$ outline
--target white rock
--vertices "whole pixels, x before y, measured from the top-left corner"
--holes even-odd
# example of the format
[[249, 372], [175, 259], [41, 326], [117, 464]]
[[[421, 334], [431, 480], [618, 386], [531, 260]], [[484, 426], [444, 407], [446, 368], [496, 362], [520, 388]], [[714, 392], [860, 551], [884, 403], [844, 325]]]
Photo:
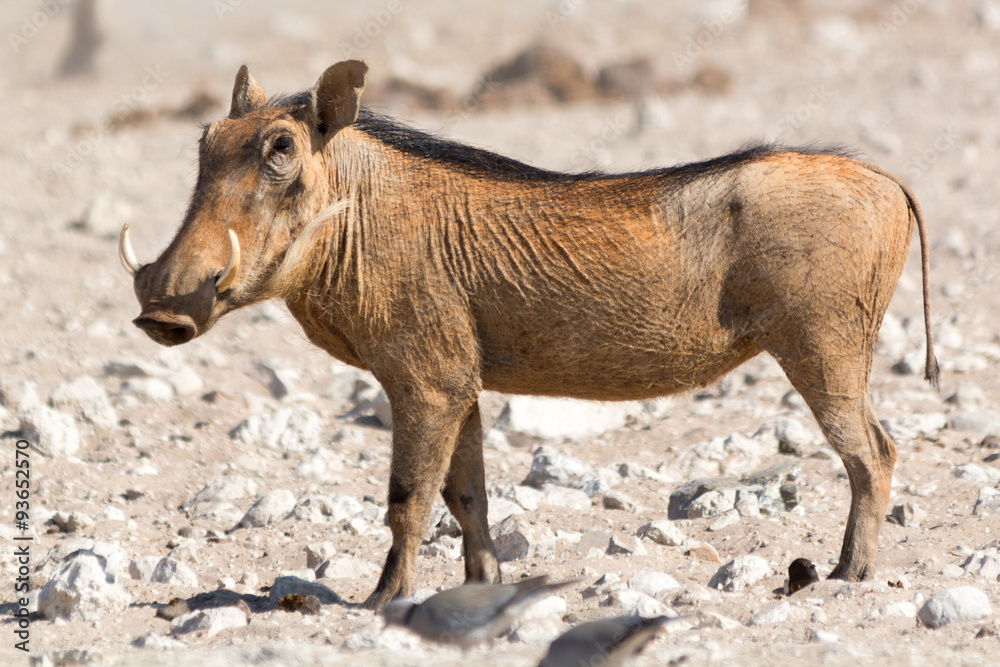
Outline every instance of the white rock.
[[202, 634], [207, 638], [212, 637], [226, 629], [243, 627], [249, 624], [250, 620], [249, 608], [244, 604], [240, 606], [228, 606], [197, 610], [173, 619], [171, 623], [171, 635], [178, 635], [194, 633]]
[[708, 587], [730, 592], [737, 592], [747, 590], [772, 574], [772, 570], [765, 559], [752, 555], [744, 555], [738, 557], [721, 567], [712, 578]]
[[564, 439], [576, 440], [601, 434], [624, 426], [630, 418], [641, 415], [643, 411], [641, 402], [600, 403], [561, 399], [524, 396], [513, 396], [508, 401], [497, 421], [497, 427], [511, 435], [527, 436], [544, 440], [560, 441]]
[[128, 519], [122, 509], [114, 505], [107, 505], [94, 517], [96, 521], [120, 521], [124, 522]]
[[1000, 516], [1000, 491], [991, 487], [981, 487], [976, 503], [973, 509], [973, 514], [979, 516]]
[[558, 617], [543, 617], [529, 620], [525, 619], [515, 625], [509, 636], [509, 640], [534, 646], [546, 646], [562, 634], [565, 626]]
[[869, 614], [868, 618], [872, 619], [881, 618], [915, 618], [917, 613], [916, 607], [912, 602], [906, 601], [901, 601], [882, 606]]
[[296, 506], [296, 500], [293, 492], [283, 489], [275, 489], [264, 494], [257, 500], [240, 521], [240, 525], [244, 527], [261, 527], [273, 522], [283, 520]]
[[719, 516], [719, 518], [709, 525], [708, 530], [712, 532], [716, 532], [737, 524], [740, 520], [741, 514], [738, 510], [732, 509]]
[[669, 609], [666, 605], [644, 593], [629, 589], [618, 589], [610, 592], [609, 596], [600, 605], [624, 610], [626, 614], [638, 615], [647, 618], [655, 617], [660, 615], [675, 616], [676, 612]]
[[617, 466], [607, 466], [585, 472], [572, 486], [583, 491], [589, 496], [593, 497], [601, 494], [614, 493], [610, 490], [621, 482], [621, 477], [617, 470]]
[[75, 455], [79, 451], [81, 443], [79, 431], [73, 418], [47, 406], [39, 405], [23, 411], [20, 415], [20, 429], [23, 435], [39, 453], [52, 458], [62, 458]]
[[316, 572], [317, 578], [335, 578], [352, 579], [371, 578], [379, 575], [381, 569], [373, 563], [354, 557], [345, 557], [332, 557], [321, 564]]
[[197, 574], [186, 564], [174, 558], [168, 557], [164, 557], [159, 561], [149, 579], [153, 583], [162, 583], [177, 586], [183, 586], [193, 588], [198, 586]]
[[492, 504], [494, 498], [501, 498], [515, 503], [523, 509], [527, 511], [533, 511], [538, 509], [539, 504], [542, 500], [543, 496], [542, 492], [537, 489], [531, 487], [520, 485], [506, 485], [493, 488], [490, 494], [490, 503]]
[[331, 541], [325, 541], [308, 544], [305, 549], [307, 568], [315, 569], [334, 556], [338, 552], [336, 547]]
[[139, 378], [130, 379], [122, 383], [122, 393], [134, 396], [146, 402], [161, 403], [169, 401], [173, 399], [175, 393], [172, 385], [167, 381], [158, 377], [137, 377]]
[[106, 560], [92, 552], [80, 552], [63, 562], [54, 575], [43, 587], [38, 598], [39, 612], [49, 620], [64, 619], [70, 621], [96, 621], [108, 614], [120, 614], [125, 612], [132, 599], [128, 589], [117, 581], [116, 576], [106, 571]]
[[770, 624], [782, 623], [788, 619], [791, 607], [787, 601], [783, 601], [770, 606], [754, 614], [748, 623], [749, 626], [758, 626]]
[[943, 591], [930, 598], [919, 611], [918, 618], [923, 625], [932, 628], [938, 628], [953, 622], [978, 619], [993, 614], [987, 595], [977, 588], [970, 586], [961, 586]]
[[741, 623], [720, 613], [711, 611], [698, 611], [697, 616], [698, 622], [697, 627], [703, 629], [719, 629], [730, 632], [742, 627]]
[[689, 519], [702, 518], [711, 518], [725, 514], [734, 510], [737, 498], [737, 488], [724, 488], [720, 490], [710, 490], [695, 498], [690, 504], [686, 513]]
[[34, 382], [29, 380], [17, 382], [8, 377], [0, 377], [0, 403], [10, 408], [16, 412], [22, 412], [42, 404], [38, 392], [37, 386]]
[[837, 643], [839, 640], [839, 636], [831, 632], [818, 629], [812, 629], [810, 635], [811, 641], [817, 643]]
[[580, 511], [588, 511], [591, 507], [591, 499], [585, 492], [574, 489], [551, 485], [546, 485], [542, 490], [542, 496], [541, 503], [547, 505]]
[[974, 575], [978, 579], [992, 582], [997, 580], [1000, 575], [1000, 553], [995, 552], [989, 553], [978, 551], [969, 556], [963, 566], [964, 573], [967, 575]]
[[343, 470], [344, 466], [342, 457], [328, 448], [320, 447], [311, 450], [303, 456], [293, 472], [297, 477], [312, 481], [328, 483], [340, 479], [333, 472]]
[[239, 500], [256, 495], [258, 488], [258, 483], [253, 479], [238, 475], [222, 475], [211, 480], [194, 496], [182, 505], [182, 509], [186, 510], [202, 504], [228, 502]]
[[647, 555], [647, 551], [639, 538], [632, 535], [624, 535], [616, 534], [611, 537], [606, 553], [609, 555], [633, 555], [642, 556]]
[[620, 491], [611, 490], [604, 492], [602, 501], [605, 509], [614, 510], [619, 510], [634, 513], [639, 509], [637, 503], [624, 493]]
[[355, 498], [345, 495], [317, 496], [304, 496], [295, 503], [292, 512], [292, 518], [299, 520], [305, 520], [315, 523], [329, 522], [339, 524], [349, 521], [362, 513], [365, 506]]
[[184, 364], [170, 375], [166, 379], [174, 391], [179, 396], [188, 396], [203, 391], [205, 387], [204, 381], [199, 373], [190, 365]]
[[[77, 556], [77, 552], [96, 555], [101, 561], [105, 572], [117, 578], [127, 575], [130, 561], [127, 552], [116, 543], [97, 541], [90, 538], [79, 538], [64, 541], [49, 551], [35, 570], [40, 576], [51, 578], [56, 570], [63, 565], [66, 559]], [[33, 509], [33, 518], [40, 521], [40, 516]]]
[[[735, 431], [728, 436], [715, 438], [693, 445], [678, 452], [670, 469], [680, 477], [687, 479], [739, 475], [750, 473], [758, 467], [765, 453], [761, 443]], [[774, 450], [766, 451], [768, 455], [777, 453], [777, 443], [775, 439]]]
[[554, 553], [555, 545], [555, 538], [550, 529], [544, 526], [534, 524], [515, 515], [508, 517], [492, 527], [490, 533], [500, 562], [510, 562], [538, 554], [540, 549], [543, 553]]
[[981, 466], [972, 463], [960, 464], [954, 468], [954, 473], [957, 478], [966, 481], [979, 483], [1000, 481], [1000, 471], [994, 468]]
[[298, 406], [282, 408], [267, 415], [253, 415], [242, 422], [230, 432], [230, 437], [237, 441], [256, 446], [262, 446], [278, 450], [285, 453], [305, 451], [318, 445], [322, 424], [320, 417], [307, 408]]
[[135, 580], [149, 582], [162, 558], [158, 556], [144, 556], [133, 559], [129, 564], [129, 575]]
[[659, 594], [665, 591], [672, 590], [680, 587], [679, 583], [667, 573], [653, 570], [646, 570], [637, 572], [629, 579], [628, 584], [630, 589], [638, 591], [655, 598], [659, 598]]
[[982, 436], [993, 434], [1000, 432], [1000, 414], [989, 410], [980, 410], [975, 412], [969, 411], [957, 412], [950, 414], [950, 425], [952, 429], [961, 430], [973, 431]]
[[533, 457], [530, 470], [522, 485], [537, 488], [542, 488], [547, 485], [571, 486], [586, 473], [590, 472], [590, 468], [579, 459], [540, 449]]
[[501, 453], [508, 453], [512, 451], [511, 445], [506, 435], [498, 429], [494, 428], [490, 428], [484, 433], [483, 442], [484, 447]]
[[278, 576], [274, 581], [269, 592], [269, 601], [275, 605], [281, 598], [292, 594], [316, 596], [322, 604], [339, 604], [343, 602], [340, 596], [323, 584], [304, 580], [298, 577], [290, 576]]
[[905, 527], [919, 527], [924, 519], [928, 516], [928, 513], [914, 503], [904, 503], [895, 505], [892, 509], [891, 515], [898, 524]]
[[666, 546], [680, 546], [685, 542], [686, 537], [672, 521], [666, 520], [655, 520], [642, 526], [637, 533], [638, 536], [647, 538], [658, 544]]
[[904, 443], [922, 437], [930, 437], [948, 426], [948, 417], [943, 413], [914, 413], [881, 420], [880, 422], [890, 436], [898, 443]]
[[53, 407], [74, 413], [78, 418], [91, 423], [103, 429], [110, 429], [117, 425], [118, 419], [104, 388], [89, 376], [81, 376], [73, 380], [57, 385], [50, 393], [49, 399]]
[[221, 503], [213, 505], [203, 505], [204, 511], [194, 515], [194, 519], [215, 522], [225, 524], [230, 527], [235, 524], [237, 524], [244, 515], [244, 512], [240, 510], [230, 503]]

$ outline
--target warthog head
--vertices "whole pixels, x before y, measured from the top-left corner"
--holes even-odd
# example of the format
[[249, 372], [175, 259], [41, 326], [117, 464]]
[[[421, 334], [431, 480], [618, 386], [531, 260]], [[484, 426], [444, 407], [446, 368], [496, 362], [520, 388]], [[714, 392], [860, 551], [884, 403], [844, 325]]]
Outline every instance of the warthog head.
[[237, 74], [229, 116], [208, 125], [200, 141], [198, 178], [187, 214], [175, 238], [155, 262], [139, 265], [129, 244], [127, 223], [122, 230], [118, 247], [121, 261], [134, 276], [134, 289], [143, 310], [133, 322], [161, 345], [183, 344], [208, 330], [226, 312], [276, 295], [275, 278], [292, 243], [307, 224], [338, 205], [329, 165], [333, 150], [328, 144], [333, 135], [356, 120], [367, 67], [359, 61], [344, 61], [326, 69], [311, 92], [271, 102], [244, 65]]

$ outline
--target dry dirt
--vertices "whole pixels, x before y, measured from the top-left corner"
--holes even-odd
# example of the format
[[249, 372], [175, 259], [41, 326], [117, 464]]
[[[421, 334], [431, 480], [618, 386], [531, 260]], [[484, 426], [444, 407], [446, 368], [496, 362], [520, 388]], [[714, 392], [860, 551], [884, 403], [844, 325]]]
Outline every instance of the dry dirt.
[[[965, 421], [901, 442], [893, 503], [912, 502], [930, 513], [918, 528], [884, 524], [877, 577], [864, 585], [822, 584], [790, 598], [795, 613], [782, 624], [746, 627], [752, 614], [774, 603], [790, 560], [807, 556], [826, 574], [838, 555], [850, 492], [836, 461], [808, 457], [822, 447], [806, 448], [799, 488], [803, 511], [747, 519], [710, 533], [711, 518], [680, 521], [687, 537], [714, 545], [723, 562], [752, 551], [769, 560], [775, 573], [746, 593], [713, 593], [693, 607], [740, 621], [737, 629], [698, 627], [661, 635], [636, 664], [1000, 664], [1000, 583], [941, 575], [974, 550], [997, 546], [1000, 518], [971, 514], [982, 483], [959, 479], [954, 466], [971, 462], [996, 471], [980, 441], [1000, 424], [1000, 236], [996, 185], [1000, 171], [1000, 3], [984, 0], [871, 1], [763, 0], [731, 13], [726, 2], [693, 3], [579, 0], [488, 3], [395, 0], [267, 3], [236, 0], [150, 4], [110, 0], [96, 4], [103, 39], [90, 74], [62, 79], [57, 71], [69, 40], [72, 10], [59, 1], [7, 0], [0, 9], [0, 313], [0, 376], [7, 406], [0, 411], [3, 603], [14, 602], [14, 465], [18, 402], [30, 382], [43, 403], [57, 384], [83, 376], [94, 378], [112, 398], [119, 422], [104, 429], [79, 422], [84, 442], [75, 457], [31, 456], [33, 510], [75, 512], [99, 518], [73, 536], [33, 523], [32, 565], [52, 547], [79, 536], [118, 542], [131, 558], [166, 555], [178, 544], [199, 582], [197, 588], [124, 580], [134, 599], [127, 611], [92, 622], [32, 622], [31, 651], [40, 664], [465, 664], [535, 664], [545, 647], [503, 639], [467, 654], [398, 637], [373, 649], [345, 648], [345, 640], [381, 622], [350, 604], [325, 606], [320, 617], [272, 610], [254, 614], [249, 625], [207, 638], [187, 635], [171, 650], [133, 648], [129, 643], [146, 632], [169, 632], [155, 610], [170, 599], [213, 590], [219, 578], [257, 574], [256, 594], [283, 571], [305, 569], [305, 544], [332, 540], [339, 554], [380, 566], [390, 539], [381, 524], [358, 536], [336, 524], [289, 520], [225, 534], [231, 523], [193, 518], [177, 508], [214, 478], [231, 473], [254, 478], [259, 488], [385, 499], [389, 431], [345, 416], [353, 407], [342, 367], [311, 346], [279, 305], [266, 304], [231, 315], [203, 338], [167, 354], [129, 323], [138, 311], [129, 280], [117, 262], [114, 235], [128, 219], [139, 260], [151, 260], [167, 243], [183, 215], [195, 176], [199, 123], [225, 114], [235, 69], [246, 61], [269, 94], [309, 88], [323, 68], [347, 56], [364, 57], [371, 67], [372, 104], [416, 125], [548, 168], [630, 170], [712, 157], [754, 140], [842, 145], [906, 178], [921, 201], [929, 225], [933, 320], [940, 333], [941, 392], [891, 367], [920, 345], [919, 326], [904, 327], [876, 358], [871, 389], [880, 418], [939, 413]], [[781, 401], [791, 387], [772, 365], [761, 359], [700, 394], [676, 397], [662, 414], [600, 436], [546, 445], [595, 467], [626, 461], [667, 472], [681, 449], [789, 414], [815, 426], [801, 407]], [[504, 564], [507, 580], [538, 573], [585, 580], [568, 591], [560, 625], [620, 613], [580, 594], [602, 574], [662, 570], [687, 586], [706, 586], [719, 565], [646, 541], [647, 555], [591, 557], [559, 539], [554, 554]], [[588, 82], [604, 67], [646, 58], [644, 93], [582, 94], [566, 103], [520, 88], [502, 105], [503, 89], [481, 76], [539, 41], [570, 53]], [[321, 442], [338, 469], [318, 483], [292, 473], [304, 455], [239, 444], [228, 433], [247, 416], [301, 404], [323, 418]], [[572, 534], [600, 528], [627, 535], [649, 520], [666, 518], [667, 499], [678, 483], [628, 478], [617, 486], [641, 505], [637, 514], [595, 506], [584, 511], [542, 506], [524, 518]], [[869, 620], [872, 609], [967, 583], [987, 593], [995, 615], [930, 631], [909, 618]], [[109, 360], [141, 359], [162, 368], [185, 364], [194, 374], [176, 388], [138, 383], [107, 372]], [[897, 323], [920, 323], [919, 265], [916, 244], [889, 312]], [[531, 451], [522, 445], [509, 453], [486, 450], [488, 484], [518, 484], [529, 471]], [[462, 582], [461, 561], [423, 555], [418, 562], [419, 587], [451, 587]], [[373, 576], [323, 581], [349, 603], [361, 602], [376, 582]], [[274, 399], [260, 361], [296, 373], [289, 396]], [[20, 661], [10, 620], [2, 625], [1, 655]], [[391, 95], [393, 78], [441, 96]], [[125, 521], [102, 518], [108, 505], [122, 510]], [[813, 642], [816, 629], [836, 635], [837, 642]], [[911, 582], [905, 590], [887, 586], [901, 574]], [[232, 501], [241, 514], [257, 496]], [[775, 453], [759, 467], [789, 458]], [[337, 442], [345, 426], [360, 430]]]

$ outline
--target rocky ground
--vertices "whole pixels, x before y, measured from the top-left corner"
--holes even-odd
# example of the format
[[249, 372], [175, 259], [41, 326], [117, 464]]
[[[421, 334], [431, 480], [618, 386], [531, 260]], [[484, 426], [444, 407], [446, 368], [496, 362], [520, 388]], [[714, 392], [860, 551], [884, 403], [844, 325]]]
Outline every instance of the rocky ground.
[[[178, 1], [168, 12], [121, 0], [96, 3], [100, 47], [78, 46], [66, 67], [75, 3], [4, 2], [0, 121], [0, 391], [3, 619], [0, 655], [16, 658], [16, 536], [30, 536], [30, 654], [37, 664], [464, 664], [535, 664], [555, 635], [582, 621], [627, 613], [683, 615], [654, 641], [636, 664], [990, 664], [1000, 662], [997, 611], [1000, 607], [1000, 292], [997, 183], [1000, 172], [1000, 4], [991, 1], [825, 2], [819, 0], [683, 3], [517, 1], [483, 6], [437, 1], [286, 3]], [[790, 596], [782, 591], [790, 562], [808, 557], [825, 576], [836, 563], [851, 496], [843, 468], [773, 360], [758, 358], [701, 392], [645, 403], [599, 406], [492, 395], [484, 398], [492, 524], [507, 581], [541, 573], [580, 581], [536, 606], [511, 634], [470, 652], [430, 645], [356, 607], [373, 588], [391, 538], [384, 522], [390, 439], [384, 400], [371, 377], [337, 364], [309, 344], [281, 305], [269, 302], [231, 315], [206, 336], [180, 348], [160, 349], [130, 324], [138, 307], [115, 255], [115, 234], [127, 219], [141, 260], [155, 256], [175, 231], [193, 184], [199, 123], [224, 115], [235, 69], [246, 61], [269, 93], [306, 89], [327, 64], [361, 56], [372, 66], [367, 102], [427, 129], [550, 168], [627, 170], [711, 157], [756, 139], [843, 145], [905, 177], [919, 197], [929, 224], [933, 317], [943, 388], [935, 392], [919, 378], [923, 342], [916, 242], [882, 330], [872, 380], [873, 405], [901, 449], [875, 579], [861, 584], [822, 581]], [[461, 584], [460, 535], [441, 505], [418, 562], [419, 595]], [[30, 440], [30, 528], [15, 527], [16, 442]], [[276, 603], [290, 592], [318, 597], [318, 613], [302, 613]]]

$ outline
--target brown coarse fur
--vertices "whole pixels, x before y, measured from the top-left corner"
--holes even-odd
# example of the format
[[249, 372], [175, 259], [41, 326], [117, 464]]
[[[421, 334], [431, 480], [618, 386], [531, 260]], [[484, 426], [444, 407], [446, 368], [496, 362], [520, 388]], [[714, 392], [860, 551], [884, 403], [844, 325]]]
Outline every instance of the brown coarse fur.
[[[440, 492], [462, 527], [467, 581], [499, 582], [501, 576], [489, 533], [478, 398], [481, 390], [598, 400], [642, 399], [701, 387], [763, 351], [773, 356], [811, 409], [828, 440], [846, 464], [853, 496], [841, 558], [832, 576], [854, 581], [874, 575], [877, 537], [887, 504], [897, 449], [874, 415], [868, 393], [873, 351], [882, 319], [904, 266], [915, 221], [921, 237], [926, 319], [928, 323], [926, 231], [917, 203], [903, 183], [880, 168], [834, 153], [759, 147], [696, 165], [621, 175], [554, 173], [416, 132], [358, 108], [367, 66], [351, 60], [328, 69], [310, 93], [269, 101], [244, 67], [237, 76], [230, 116], [209, 126], [202, 140], [199, 177], [184, 224], [164, 254], [136, 274], [135, 290], [143, 309], [136, 323], [161, 344], [179, 344], [205, 332], [223, 313], [268, 298], [283, 298], [311, 341], [342, 361], [373, 372], [390, 399], [394, 427], [388, 514], [393, 540], [378, 587], [366, 603], [373, 609], [414, 590], [415, 560], [435, 496]], [[242, 253], [233, 281], [214, 282], [228, 259], [227, 231], [236, 233]], [[936, 381], [932, 341], [927, 329], [927, 378]]]

